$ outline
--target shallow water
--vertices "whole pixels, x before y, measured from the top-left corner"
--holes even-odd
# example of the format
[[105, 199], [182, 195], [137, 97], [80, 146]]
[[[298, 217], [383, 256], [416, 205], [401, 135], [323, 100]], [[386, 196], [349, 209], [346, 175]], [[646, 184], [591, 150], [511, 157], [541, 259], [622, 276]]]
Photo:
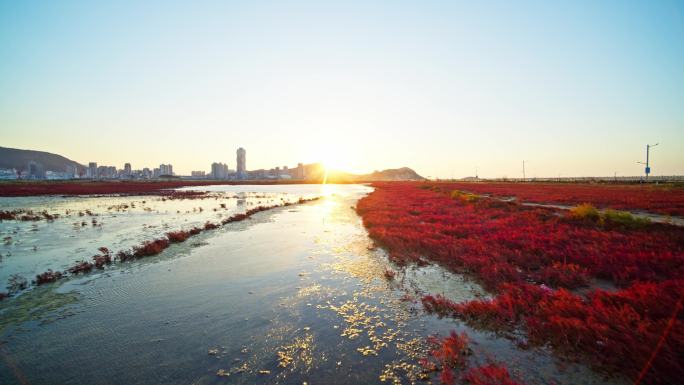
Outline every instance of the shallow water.
[[207, 221], [214, 222], [259, 205], [269, 206], [286, 202], [296, 202], [300, 197], [308, 198], [320, 195], [320, 186], [311, 186], [300, 189], [284, 188], [279, 191], [251, 186], [249, 190], [232, 188], [216, 189], [200, 199], [171, 199], [161, 196], [137, 196], [61, 197], [56, 196], [38, 197], [0, 198], [0, 210], [28, 209], [59, 216], [53, 221], [0, 221], [0, 237], [3, 241], [0, 245], [0, 288], [5, 286], [11, 276], [16, 274], [29, 280], [48, 269], [63, 270], [80, 260], [90, 260], [100, 247], [106, 247], [114, 252], [127, 249], [144, 241], [162, 237], [165, 233], [204, 225]]
[[[131, 263], [116, 264], [104, 271], [32, 289], [0, 303], [0, 384], [38, 383], [43, 384], [159, 384], [249, 384], [254, 383], [301, 384], [392, 383], [419, 383], [418, 359], [426, 354], [425, 336], [436, 333], [445, 335], [451, 330], [466, 331], [472, 339], [472, 365], [493, 360], [505, 363], [516, 376], [530, 383], [607, 383], [604, 379], [579, 365], [557, 366], [551, 355], [542, 350], [522, 350], [506, 339], [471, 329], [455, 320], [441, 320], [423, 313], [418, 300], [423, 293], [441, 293], [456, 301], [488, 296], [476, 283], [435, 266], [409, 266], [403, 269], [389, 263], [383, 250], [374, 248], [352, 206], [371, 189], [364, 186], [327, 186], [323, 192], [316, 186], [240, 186], [219, 186], [210, 188], [215, 194], [274, 194], [276, 201], [283, 192], [291, 196], [325, 195], [320, 201], [261, 212], [247, 220], [199, 235], [182, 244], [171, 247], [158, 256]], [[175, 210], [165, 210], [170, 217], [147, 211], [133, 215], [160, 215], [156, 219], [176, 226]], [[138, 234], [137, 226], [128, 239], [136, 242], [155, 233]], [[394, 279], [388, 281], [383, 274], [388, 268], [398, 272]], [[83, 206], [97, 205], [97, 198], [81, 198]], [[206, 218], [198, 214], [191, 220], [201, 224]], [[188, 208], [201, 204], [197, 201], [188, 201]], [[206, 201], [207, 207], [218, 206], [215, 201]], [[103, 235], [117, 242], [118, 235]], [[67, 249], [79, 246], [65, 242]], [[42, 223], [46, 228], [59, 223]], [[46, 230], [39, 234], [55, 234]]]

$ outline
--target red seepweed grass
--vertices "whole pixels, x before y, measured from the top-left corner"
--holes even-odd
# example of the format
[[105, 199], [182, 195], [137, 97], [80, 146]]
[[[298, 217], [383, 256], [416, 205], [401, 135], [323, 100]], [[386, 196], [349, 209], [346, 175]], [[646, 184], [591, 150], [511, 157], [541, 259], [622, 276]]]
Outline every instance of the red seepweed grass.
[[188, 231], [178, 230], [180, 231], [169, 232], [166, 234], [168, 239], [171, 243], [180, 243], [186, 241], [191, 235], [189, 231]]
[[86, 261], [79, 261], [67, 270], [68, 272], [72, 274], [85, 273], [89, 272], [94, 268], [94, 264]]
[[204, 230], [211, 230], [216, 229], [220, 226], [219, 225], [214, 223], [208, 222], [206, 222], [204, 226]]
[[49, 270], [36, 276], [35, 283], [38, 285], [46, 284], [47, 283], [54, 282], [63, 277], [63, 276], [62, 272]]
[[491, 363], [484, 366], [471, 368], [466, 371], [462, 377], [464, 383], [472, 385], [521, 385], [521, 383], [513, 380], [505, 366], [498, 364]]
[[472, 182], [445, 182], [437, 183], [429, 182], [424, 184], [451, 191], [456, 190], [477, 194], [489, 195], [503, 198], [514, 197], [520, 201], [534, 203], [545, 203], [575, 206], [585, 203], [589, 203], [596, 207], [626, 210], [648, 211], [668, 215], [684, 216], [684, 188], [680, 185], [629, 185], [607, 184], [573, 183], [542, 183]]
[[[52, 195], [108, 195], [112, 194], [121, 195], [166, 195], [166, 199], [191, 199], [196, 195], [204, 195], [202, 191], [175, 191], [170, 189], [183, 187], [217, 185], [239, 185], [245, 183], [226, 181], [211, 181], [173, 180], [167, 181], [157, 180], [153, 181], [87, 180], [73, 180], [71, 181], [3, 181], [0, 185], [0, 196], [10, 197], [23, 196]], [[300, 183], [295, 181], [280, 182], [268, 181], [250, 181], [250, 184], [265, 185]]]
[[484, 366], [470, 367], [469, 358], [472, 352], [469, 346], [469, 337], [463, 332], [459, 334], [452, 330], [450, 335], [443, 338], [429, 337], [428, 342], [432, 347], [428, 356], [419, 361], [426, 372], [439, 371], [440, 383], [444, 385], [452, 385], [456, 383], [461, 383], [483, 385], [521, 385], [510, 377], [507, 369], [504, 365], [491, 362]]
[[156, 239], [156, 240], [144, 242], [141, 246], [135, 246], [133, 249], [133, 255], [137, 258], [139, 258], [156, 255], [160, 253], [170, 245], [168, 239]]
[[[628, 221], [606, 225], [612, 218], [585, 221], [586, 215], [579, 219], [559, 209], [527, 206], [495, 199], [459, 199], [452, 199], [453, 185], [417, 183], [375, 183], [375, 191], [358, 202], [357, 209], [370, 236], [388, 251], [391, 258], [398, 263], [417, 263], [427, 258], [457, 272], [470, 274], [496, 295], [493, 299], [454, 304], [439, 296], [423, 297], [424, 308], [443, 316], [458, 317], [477, 327], [505, 332], [514, 337], [520, 329], [525, 332], [530, 345], [550, 346], [561, 356], [572, 359], [581, 359], [602, 370], [621, 373], [635, 379], [646, 365], [672, 317], [679, 295], [684, 292], [684, 228], [665, 224], [641, 224], [634, 226]], [[684, 356], [684, 318], [681, 314], [672, 321], [674, 325], [644, 377], [648, 383], [671, 383], [684, 376], [684, 366], [678, 358]], [[610, 280], [618, 288], [613, 292], [591, 289], [596, 280]], [[569, 290], [589, 286], [588, 293], [583, 295]]]

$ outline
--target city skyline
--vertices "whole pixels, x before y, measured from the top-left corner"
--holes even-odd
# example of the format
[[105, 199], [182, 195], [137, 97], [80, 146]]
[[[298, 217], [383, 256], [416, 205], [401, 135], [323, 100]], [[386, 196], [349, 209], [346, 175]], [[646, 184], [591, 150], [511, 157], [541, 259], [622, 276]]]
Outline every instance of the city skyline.
[[[86, 164], [81, 164], [58, 154], [36, 151], [0, 147], [1, 152], [0, 163], [0, 179], [49, 179], [53, 180], [66, 179], [120, 179], [124, 180], [141, 179], [151, 179], [177, 177], [204, 179], [229, 180], [288, 179], [304, 180], [307, 176], [307, 166], [317, 170], [313, 178], [319, 178], [320, 163], [305, 165], [299, 161], [296, 167], [291, 168], [287, 165], [252, 170], [248, 170], [246, 166], [246, 150], [240, 146], [236, 151], [236, 169], [231, 169], [227, 163], [219, 162], [211, 163], [209, 171], [201, 170], [193, 170], [189, 173], [181, 174], [174, 171], [173, 163], [163, 163], [156, 167], [140, 167], [133, 169], [131, 162], [126, 162], [122, 168], [91, 161]], [[42, 160], [48, 163], [43, 165]]]
[[160, 164], [172, 159], [178, 173], [188, 174], [215, 161], [233, 163], [232, 149], [238, 143], [251, 151], [250, 169], [267, 168], [273, 165], [322, 162], [355, 173], [407, 166], [426, 176], [446, 178], [478, 175], [482, 177], [521, 177], [524, 159], [528, 176], [642, 175], [646, 144], [661, 143], [651, 155], [652, 175], [684, 174], [684, 46], [683, 3], [674, 1], [625, 3], [616, 1], [534, 5], [526, 8], [500, 1], [489, 4], [430, 2], [383, 5], [354, 1], [337, 4], [296, 1], [276, 3], [184, 4], [122, 2], [115, 4], [81, 2], [41, 4], [4, 2], [0, 8], [0, 130], [3, 146], [60, 153], [83, 164], [95, 158], [102, 164]]
[[[237, 151], [236, 168], [231, 170], [229, 162], [213, 161], [207, 169], [200, 168], [186, 172], [174, 173], [172, 163], [166, 164], [162, 163], [157, 167], [145, 167], [133, 169], [130, 162], [125, 162], [123, 168], [119, 168], [115, 165], [105, 165], [96, 161], [82, 164], [84, 170], [79, 174], [73, 166], [68, 166], [66, 171], [49, 170], [53, 173], [53, 178], [61, 179], [78, 178], [126, 178], [135, 174], [135, 178], [157, 178], [161, 176], [177, 176], [216, 179], [260, 179], [253, 175], [249, 177], [246, 175], [258, 171], [276, 173], [281, 170], [281, 166], [270, 166], [251, 169], [247, 169], [245, 160], [246, 152], [241, 146]], [[525, 171], [530, 162], [522, 160], [521, 175], [484, 176], [476, 165], [473, 175], [444, 177], [427, 175], [428, 179], [516, 179], [544, 179], [557, 180], [571, 178], [593, 178], [597, 177], [609, 180], [616, 178], [637, 178], [648, 177], [645, 173], [645, 169], [649, 169], [648, 174], [653, 177], [682, 177], [683, 173], [653, 173], [653, 159], [648, 157], [648, 147], [652, 148], [660, 145], [660, 143], [647, 145], [646, 161], [637, 161], [636, 163], [641, 166], [641, 173], [618, 175], [617, 171], [612, 174], [598, 175], [572, 175], [559, 173], [555, 175], [539, 175]], [[29, 175], [40, 174], [45, 175], [46, 170], [40, 162], [29, 160], [27, 165], [13, 171], [19, 175]], [[329, 163], [317, 161], [305, 165], [319, 165], [328, 170], [357, 174], [369, 174], [372, 172], [355, 172], [335, 166], [335, 162]], [[282, 171], [302, 169], [304, 163], [298, 162], [296, 168], [289, 168], [288, 164], [282, 165]], [[373, 172], [402, 168], [407, 166], [374, 169]], [[0, 168], [5, 174], [12, 170]], [[22, 151], [29, 149], [9, 149]], [[47, 152], [54, 155], [62, 155]], [[59, 173], [64, 175], [58, 177]], [[240, 165], [242, 158], [242, 168]]]

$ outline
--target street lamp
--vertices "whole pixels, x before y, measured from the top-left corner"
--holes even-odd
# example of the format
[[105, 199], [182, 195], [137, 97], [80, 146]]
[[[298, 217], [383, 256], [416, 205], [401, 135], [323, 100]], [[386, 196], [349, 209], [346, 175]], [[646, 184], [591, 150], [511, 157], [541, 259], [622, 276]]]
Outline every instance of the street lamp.
[[645, 169], [646, 181], [648, 181], [648, 177], [650, 173], [650, 164], [649, 162], [650, 148], [659, 145], [659, 143], [657, 143], [653, 145], [647, 144], [646, 149], [647, 149], [646, 158], [646, 162], [637, 162], [637, 163], [645, 165]]

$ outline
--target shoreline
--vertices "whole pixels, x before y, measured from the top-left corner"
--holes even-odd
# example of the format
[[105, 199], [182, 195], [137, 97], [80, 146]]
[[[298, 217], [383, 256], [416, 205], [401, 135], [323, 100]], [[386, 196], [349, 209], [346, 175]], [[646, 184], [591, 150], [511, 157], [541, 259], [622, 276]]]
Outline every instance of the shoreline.
[[[239, 181], [207, 180], [166, 180], [144, 181], [127, 181], [113, 180], [109, 181], [93, 180], [37, 181], [33, 180], [21, 181], [0, 181], [0, 197], [21, 197], [51, 195], [69, 196], [74, 195], [106, 195], [110, 194], [141, 195], [163, 195], [163, 190], [185, 187], [220, 185], [262, 185], [321, 184], [313, 181], [275, 181], [261, 180]], [[339, 182], [335, 184], [350, 184], [350, 182]]]

